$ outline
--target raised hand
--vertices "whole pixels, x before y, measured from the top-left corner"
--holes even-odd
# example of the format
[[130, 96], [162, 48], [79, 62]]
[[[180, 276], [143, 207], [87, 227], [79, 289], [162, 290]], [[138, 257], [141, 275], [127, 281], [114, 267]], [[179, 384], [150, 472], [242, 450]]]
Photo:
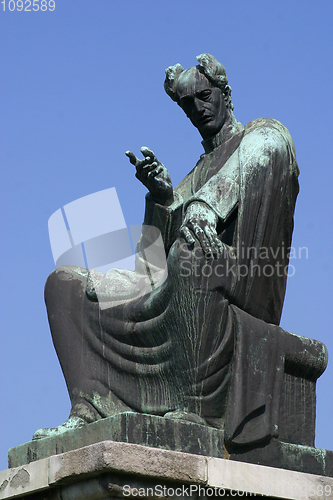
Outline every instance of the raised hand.
[[206, 256], [218, 256], [222, 253], [223, 247], [221, 242], [218, 238], [216, 227], [218, 218], [214, 211], [209, 206], [202, 202], [195, 201], [188, 206], [186, 211], [184, 221], [180, 229], [180, 236], [183, 237], [188, 244], [195, 244], [196, 240], [198, 241], [203, 251]]
[[144, 159], [140, 160], [135, 156], [133, 152], [129, 151], [125, 153], [128, 157], [130, 161], [136, 168], [136, 172], [135, 176], [146, 186], [156, 202], [160, 204], [168, 206], [173, 202], [173, 191], [171, 179], [169, 173], [162, 163], [158, 161], [154, 153], [148, 147], [142, 147], [140, 151], [142, 152]]

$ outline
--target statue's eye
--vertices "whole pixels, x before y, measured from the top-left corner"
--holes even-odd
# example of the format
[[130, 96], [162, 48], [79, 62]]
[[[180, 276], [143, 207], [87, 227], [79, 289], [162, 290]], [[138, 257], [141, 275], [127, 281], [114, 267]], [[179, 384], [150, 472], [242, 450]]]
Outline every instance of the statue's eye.
[[183, 110], [186, 111], [190, 109], [193, 103], [193, 99], [192, 99], [189, 97], [185, 97], [181, 99], [180, 104]]
[[197, 96], [200, 100], [207, 101], [210, 99], [211, 95], [211, 90], [207, 89], [198, 93]]

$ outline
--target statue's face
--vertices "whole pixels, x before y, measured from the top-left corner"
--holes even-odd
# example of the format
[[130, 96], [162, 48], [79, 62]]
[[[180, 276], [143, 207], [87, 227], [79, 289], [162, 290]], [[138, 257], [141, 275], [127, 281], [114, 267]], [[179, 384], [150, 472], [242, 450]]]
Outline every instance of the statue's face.
[[181, 74], [178, 80], [176, 90], [179, 97], [179, 104], [193, 124], [199, 131], [204, 140], [217, 134], [222, 127], [227, 117], [227, 111], [223, 95], [220, 89], [213, 86], [209, 81], [197, 68], [193, 67]]

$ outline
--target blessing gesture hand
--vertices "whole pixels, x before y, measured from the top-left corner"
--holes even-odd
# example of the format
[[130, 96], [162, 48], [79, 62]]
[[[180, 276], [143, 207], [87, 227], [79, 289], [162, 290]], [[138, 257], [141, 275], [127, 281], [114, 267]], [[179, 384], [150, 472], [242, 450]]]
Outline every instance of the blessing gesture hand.
[[162, 163], [158, 161], [154, 153], [148, 147], [143, 147], [140, 149], [145, 159], [140, 160], [135, 156], [133, 152], [129, 151], [125, 153], [128, 157], [130, 161], [136, 168], [136, 178], [140, 180], [148, 189], [155, 201], [160, 204], [167, 206], [173, 203], [173, 191], [171, 179], [169, 173]]

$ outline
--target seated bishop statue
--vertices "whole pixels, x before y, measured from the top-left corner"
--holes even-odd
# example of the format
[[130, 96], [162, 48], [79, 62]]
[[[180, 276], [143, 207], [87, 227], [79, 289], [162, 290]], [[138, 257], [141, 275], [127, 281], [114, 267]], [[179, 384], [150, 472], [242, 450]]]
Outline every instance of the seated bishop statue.
[[293, 141], [288, 131], [279, 121], [272, 119], [257, 119], [244, 126], [234, 117], [231, 91], [224, 66], [208, 53], [197, 57], [198, 65], [186, 70], [179, 64], [167, 68], [164, 86], [167, 94], [177, 103], [200, 133], [204, 151], [197, 163], [177, 187], [173, 188], [169, 172], [149, 148], [141, 148], [143, 156], [140, 160], [130, 150], [126, 153], [136, 170], [136, 178], [148, 188], [142, 234], [137, 245], [135, 270], [110, 269], [106, 274], [66, 264], [52, 272], [46, 283], [45, 298], [52, 337], [70, 395], [71, 411], [68, 420], [59, 427], [35, 431], [34, 440], [56, 435], [123, 412], [137, 412], [210, 426], [223, 431], [225, 442], [237, 446], [265, 442], [279, 435], [279, 408], [284, 372], [286, 332], [279, 327], [286, 286], [295, 202], [298, 192], [298, 169]]

